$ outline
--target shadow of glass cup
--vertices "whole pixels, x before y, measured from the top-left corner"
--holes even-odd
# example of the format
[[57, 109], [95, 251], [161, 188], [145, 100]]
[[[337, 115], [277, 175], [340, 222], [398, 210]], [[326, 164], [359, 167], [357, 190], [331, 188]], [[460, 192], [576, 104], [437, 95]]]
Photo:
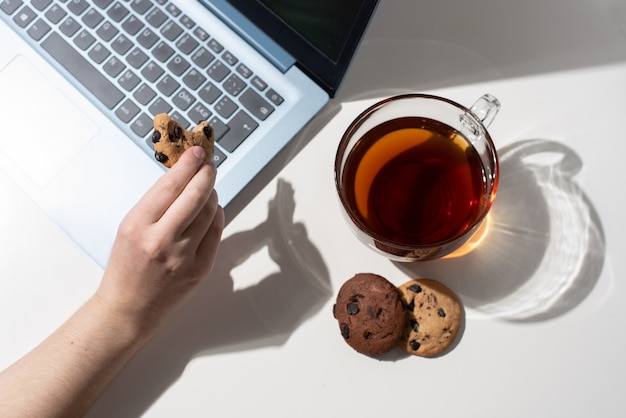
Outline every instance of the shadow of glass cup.
[[589, 199], [574, 178], [583, 168], [583, 161], [573, 150], [561, 143], [544, 139], [529, 139], [512, 143], [499, 149], [501, 171], [498, 197], [483, 225], [485, 230], [478, 245], [459, 258], [456, 252], [443, 259], [422, 263], [396, 263], [399, 269], [412, 277], [435, 277], [456, 291], [462, 298], [466, 306], [490, 317], [525, 322], [547, 320], [563, 314], [578, 306], [590, 293], [598, 281], [604, 265], [606, 243], [600, 218]]
[[352, 122], [341, 139], [335, 159], [335, 184], [345, 218], [359, 240], [372, 249], [395, 261], [421, 261], [441, 258], [457, 250], [479, 230], [495, 199], [499, 178], [498, 156], [486, 127], [492, 122], [500, 107], [499, 101], [489, 93], [480, 97], [471, 108], [438, 96], [418, 94], [406, 94], [385, 99], [368, 108]]

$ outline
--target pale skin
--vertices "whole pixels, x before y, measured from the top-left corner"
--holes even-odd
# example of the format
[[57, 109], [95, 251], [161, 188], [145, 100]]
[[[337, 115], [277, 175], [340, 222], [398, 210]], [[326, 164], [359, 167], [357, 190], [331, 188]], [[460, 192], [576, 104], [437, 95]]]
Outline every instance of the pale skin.
[[0, 417], [79, 417], [83, 415], [132, 356], [155, 332], [164, 319], [190, 297], [201, 281], [208, 277], [212, 269], [224, 224], [224, 215], [214, 188], [216, 171], [214, 166], [203, 163], [204, 149], [196, 146], [184, 153], [179, 162], [161, 177], [121, 222], [108, 265], [98, 289], [65, 323], [39, 345], [0, 374]]

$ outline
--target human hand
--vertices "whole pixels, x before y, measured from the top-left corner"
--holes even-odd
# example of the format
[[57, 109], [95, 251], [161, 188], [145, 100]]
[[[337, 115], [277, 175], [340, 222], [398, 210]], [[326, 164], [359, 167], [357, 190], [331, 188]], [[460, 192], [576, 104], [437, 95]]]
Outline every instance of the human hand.
[[199, 147], [194, 147], [183, 154], [177, 164], [164, 174], [127, 215], [121, 223], [103, 279], [95, 296], [109, 307], [113, 313], [121, 315], [128, 321], [137, 321], [136, 325], [147, 330], [154, 328], [167, 314], [182, 304], [212, 269], [224, 224], [224, 215], [214, 188], [216, 171], [214, 166], [203, 163], [204, 151]]

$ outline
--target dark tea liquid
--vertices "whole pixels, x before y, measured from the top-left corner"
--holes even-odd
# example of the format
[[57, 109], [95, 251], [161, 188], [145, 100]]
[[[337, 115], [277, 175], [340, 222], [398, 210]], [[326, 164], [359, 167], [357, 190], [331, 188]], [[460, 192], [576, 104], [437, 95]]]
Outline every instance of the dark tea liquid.
[[476, 152], [461, 134], [446, 124], [425, 118], [400, 118], [389, 122], [374, 129], [361, 138], [348, 156], [344, 170], [343, 185], [348, 203], [368, 229], [394, 243], [406, 245], [427, 245], [447, 240], [463, 234], [480, 214], [485, 194], [483, 183], [483, 166]]

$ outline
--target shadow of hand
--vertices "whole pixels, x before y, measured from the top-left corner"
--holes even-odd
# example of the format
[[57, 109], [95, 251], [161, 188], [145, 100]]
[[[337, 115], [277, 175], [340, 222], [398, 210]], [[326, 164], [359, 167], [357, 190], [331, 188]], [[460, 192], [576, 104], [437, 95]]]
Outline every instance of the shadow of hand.
[[[194, 357], [284, 344], [298, 327], [325, 304], [332, 294], [328, 270], [315, 246], [310, 242], [304, 225], [293, 221], [295, 206], [293, 187], [288, 183], [279, 179], [276, 195], [269, 203], [267, 220], [252, 229], [235, 233], [222, 241], [211, 277], [207, 278], [190, 301], [174, 315], [154, 337], [130, 362], [105, 392], [89, 413], [88, 417], [111, 417], [140, 416], [180, 375], [189, 362]], [[264, 248], [279, 270], [264, 277], [254, 277], [255, 282], [247, 286], [235, 286], [232, 271]]]

